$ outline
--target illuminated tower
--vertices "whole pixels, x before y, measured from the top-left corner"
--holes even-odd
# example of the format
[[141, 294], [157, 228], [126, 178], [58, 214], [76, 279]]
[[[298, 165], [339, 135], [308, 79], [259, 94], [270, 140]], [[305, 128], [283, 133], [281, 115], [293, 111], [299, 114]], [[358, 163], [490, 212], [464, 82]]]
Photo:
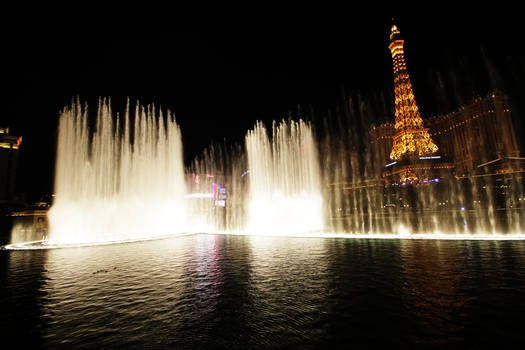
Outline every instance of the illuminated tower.
[[395, 133], [393, 139], [393, 145], [390, 158], [397, 161], [403, 158], [410, 158], [428, 155], [436, 152], [438, 148], [433, 142], [428, 132], [428, 128], [425, 128], [417, 107], [405, 61], [403, 48], [404, 40], [401, 39], [400, 33], [394, 24], [391, 30], [389, 48], [392, 54], [395, 92]]

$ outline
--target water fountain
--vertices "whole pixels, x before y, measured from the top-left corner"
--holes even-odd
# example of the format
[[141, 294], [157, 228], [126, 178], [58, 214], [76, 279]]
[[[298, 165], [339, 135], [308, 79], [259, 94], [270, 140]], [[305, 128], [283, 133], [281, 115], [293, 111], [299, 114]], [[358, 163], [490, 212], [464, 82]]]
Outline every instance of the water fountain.
[[98, 106], [95, 127], [91, 135], [88, 123], [88, 109], [77, 102], [60, 114], [55, 184], [56, 201], [49, 212], [50, 232], [47, 239], [49, 244], [79, 244], [134, 240], [161, 236], [186, 231], [184, 197], [186, 192], [185, 187], [180, 129], [170, 111], [165, 117], [162, 111], [156, 111], [154, 107], [144, 107], [137, 104], [132, 116], [129, 101], [124, 117], [113, 116], [109, 100], [102, 100]]
[[247, 231], [251, 233], [262, 234], [280, 234], [303, 233], [315, 231], [320, 231], [324, 229], [322, 190], [317, 151], [312, 131], [311, 126], [301, 120], [288, 122], [273, 123], [271, 139], [262, 123], [257, 123], [254, 129], [248, 132], [246, 139], [246, 145], [250, 182], [248, 197]]
[[188, 190], [187, 201], [189, 225], [194, 232], [214, 232], [268, 235], [301, 233], [322, 230], [324, 226], [323, 213], [322, 188], [316, 146], [311, 126], [303, 121], [283, 121], [273, 123], [270, 136], [263, 123], [259, 122], [246, 134], [244, 146], [211, 145], [188, 169]]
[[[522, 239], [523, 210], [510, 210], [519, 197], [525, 199], [521, 182], [517, 179], [511, 184], [493, 183], [483, 178], [456, 180], [433, 179], [417, 186], [399, 186], [378, 180], [377, 171], [385, 166], [375, 161], [370, 140], [366, 132], [373, 106], [366, 101], [350, 102], [342, 114], [318, 124], [323, 126], [314, 132], [315, 118], [308, 123], [302, 119], [274, 122], [269, 130], [261, 121], [246, 133], [244, 145], [213, 144], [184, 169], [182, 158], [181, 133], [172, 113], [136, 104], [132, 114], [129, 101], [123, 117], [112, 113], [110, 100], [100, 100], [94, 123], [91, 127], [87, 107], [75, 102], [60, 114], [55, 185], [56, 199], [48, 214], [50, 225], [49, 234], [44, 240], [45, 246], [111, 243], [157, 238], [182, 233], [207, 233], [320, 236], [325, 237], [489, 239]], [[512, 184], [513, 195], [502, 199], [495, 198], [494, 187]], [[12, 242], [19, 242], [21, 237], [14, 237]]]

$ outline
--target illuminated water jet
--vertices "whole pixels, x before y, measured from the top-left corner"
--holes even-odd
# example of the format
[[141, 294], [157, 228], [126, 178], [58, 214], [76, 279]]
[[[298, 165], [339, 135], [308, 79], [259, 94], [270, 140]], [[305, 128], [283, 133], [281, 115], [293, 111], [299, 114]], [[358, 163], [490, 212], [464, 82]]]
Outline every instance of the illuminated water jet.
[[182, 154], [181, 134], [172, 114], [168, 111], [166, 116], [152, 107], [144, 107], [137, 104], [133, 116], [129, 113], [129, 102], [123, 119], [113, 116], [109, 101], [101, 101], [98, 107], [95, 130], [90, 134], [88, 123], [87, 109], [78, 102], [67, 108], [60, 114], [55, 183], [56, 200], [49, 212], [50, 230], [48, 241], [54, 244], [78, 244], [134, 240], [182, 232], [186, 229], [184, 200], [185, 188]]
[[251, 233], [266, 234], [283, 234], [324, 230], [322, 191], [317, 152], [311, 126], [303, 121], [289, 122], [273, 123], [271, 138], [262, 123], [257, 123], [254, 129], [248, 132], [246, 139], [246, 145], [249, 173], [249, 190], [247, 198], [247, 221], [246, 230]]

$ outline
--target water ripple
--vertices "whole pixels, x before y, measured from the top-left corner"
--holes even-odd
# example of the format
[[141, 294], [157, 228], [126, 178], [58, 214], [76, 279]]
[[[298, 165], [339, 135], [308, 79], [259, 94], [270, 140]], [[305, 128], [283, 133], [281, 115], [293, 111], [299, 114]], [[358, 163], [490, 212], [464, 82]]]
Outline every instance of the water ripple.
[[379, 345], [393, 347], [439, 347], [484, 346], [502, 339], [511, 342], [519, 342], [524, 315], [511, 301], [525, 298], [525, 242], [360, 240], [210, 235], [195, 235], [164, 240], [118, 245], [39, 251], [0, 251], [2, 266], [0, 304], [4, 316], [0, 324], [5, 340], [16, 339], [22, 347], [59, 347], [92, 348], [103, 344], [105, 348], [325, 348]]

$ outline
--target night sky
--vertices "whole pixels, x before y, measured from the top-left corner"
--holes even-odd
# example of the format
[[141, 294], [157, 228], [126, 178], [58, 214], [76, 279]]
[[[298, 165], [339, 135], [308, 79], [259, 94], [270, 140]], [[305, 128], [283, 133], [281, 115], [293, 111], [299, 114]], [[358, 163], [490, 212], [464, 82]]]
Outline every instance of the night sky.
[[[144, 104], [153, 103], [174, 112], [182, 130], [186, 162], [190, 160], [214, 140], [240, 141], [257, 120], [269, 121], [286, 117], [297, 112], [297, 106], [321, 114], [333, 109], [346, 97], [358, 95], [365, 99], [380, 96], [393, 96], [391, 56], [388, 47], [392, 15], [405, 41], [405, 57], [422, 117], [449, 112], [476, 96], [483, 96], [497, 86], [511, 96], [511, 107], [520, 143], [525, 109], [520, 98], [525, 90], [525, 58], [523, 44], [524, 31], [519, 20], [502, 20], [499, 14], [488, 13], [482, 16], [429, 17], [391, 14], [381, 16], [349, 15], [348, 19], [329, 26], [317, 22], [299, 21], [285, 24], [270, 18], [252, 24], [249, 20], [238, 24], [215, 22], [206, 27], [196, 25], [185, 30], [172, 29], [168, 24], [162, 30], [143, 32], [132, 26], [111, 30], [77, 30], [58, 26], [51, 29], [12, 30], [4, 33], [4, 92], [0, 126], [9, 126], [13, 134], [23, 136], [17, 188], [30, 201], [52, 191], [58, 112], [77, 96], [94, 110], [98, 97], [111, 97], [115, 110], [123, 109], [127, 96]], [[393, 120], [393, 116], [378, 116], [378, 121]]]

